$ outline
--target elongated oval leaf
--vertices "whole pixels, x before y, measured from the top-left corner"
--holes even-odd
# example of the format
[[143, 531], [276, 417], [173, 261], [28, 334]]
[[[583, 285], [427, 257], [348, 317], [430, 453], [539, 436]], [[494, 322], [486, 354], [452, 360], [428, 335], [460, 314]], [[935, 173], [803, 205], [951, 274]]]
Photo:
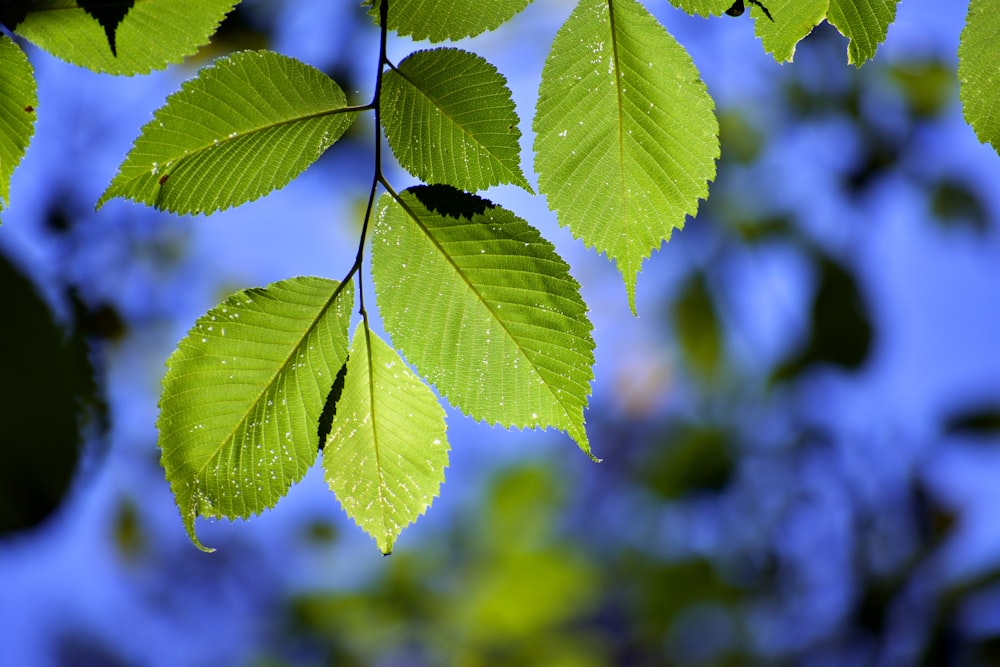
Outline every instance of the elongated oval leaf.
[[860, 67], [864, 62], [874, 57], [878, 47], [886, 38], [889, 25], [894, 21], [898, 0], [830, 0], [827, 17], [830, 23], [836, 27], [842, 34], [850, 40], [848, 48], [848, 62]]
[[697, 211], [699, 198], [706, 198], [719, 153], [718, 126], [709, 95], [687, 53], [636, 0], [582, 0], [556, 36], [544, 68], [534, 122], [537, 171], [540, 191], [547, 195], [549, 205], [574, 235], [618, 262], [633, 310], [636, 278], [644, 259]]
[[119, 75], [143, 74], [179, 62], [206, 44], [225, 16], [240, 0], [137, 0], [114, 30], [115, 54], [111, 48], [106, 27], [73, 0], [48, 0], [29, 11], [17, 28], [17, 32], [47, 52], [70, 63], [96, 71]]
[[756, 20], [755, 25], [755, 32], [761, 39], [765, 50], [779, 62], [792, 61], [798, 43], [826, 18], [829, 0], [768, 0], [766, 4], [774, 20]]
[[444, 412], [432, 391], [408, 368], [395, 351], [362, 324], [354, 333], [343, 391], [324, 450], [323, 464], [328, 485], [337, 496], [346, 512], [362, 528], [372, 536], [383, 553], [391, 553], [394, 541], [401, 531], [425, 511], [437, 495], [448, 463], [448, 447]]
[[482, 190], [499, 183], [511, 183], [531, 191], [520, 167], [520, 133], [514, 103], [504, 77], [488, 62], [477, 55], [453, 48], [443, 48], [413, 53], [385, 75], [381, 95], [382, 121], [388, 141], [401, 166], [428, 183], [444, 183], [469, 191]]
[[352, 302], [352, 285], [318, 278], [296, 278], [235, 294], [200, 318], [167, 362], [158, 422], [161, 460], [189, 537], [200, 548], [204, 549], [194, 531], [196, 516], [245, 518], [271, 507], [303, 476], [318, 454], [317, 430], [320, 414], [338, 371], [347, 360], [347, 332]]
[[594, 344], [585, 305], [565, 263], [537, 231], [515, 215], [483, 199], [442, 186], [421, 186], [401, 193], [400, 202], [383, 195], [374, 229], [372, 267], [380, 313], [396, 347], [457, 407], [475, 419], [515, 427], [554, 427], [568, 432], [585, 452], [590, 453], [583, 413], [591, 387]]
[[[531, 0], [493, 0], [473, 4], [447, 0], [391, 0], [388, 18], [388, 27], [399, 34], [410, 36], [417, 40], [428, 39], [432, 42], [461, 39], [494, 29], [510, 19], [530, 4]], [[372, 7], [371, 14], [378, 21], [378, 0], [369, 0]]]
[[1000, 40], [996, 39], [1000, 31], [1000, 13], [993, 3], [980, 0], [971, 0], [960, 42], [958, 76], [960, 83], [960, 96], [966, 121], [971, 125], [980, 141], [991, 143], [996, 151], [1000, 151]]
[[0, 34], [0, 212], [9, 204], [10, 180], [15, 169], [23, 157], [34, 131], [35, 111], [37, 104], [37, 90], [32, 68], [23, 51], [8, 36]]
[[208, 213], [248, 202], [285, 185], [309, 166], [344, 133], [356, 113], [345, 112], [346, 98], [339, 86], [322, 72], [294, 59], [266, 51], [246, 51], [221, 59], [182, 86], [143, 129], [114, 179], [100, 199], [98, 207], [113, 197], [124, 197], [178, 213]]

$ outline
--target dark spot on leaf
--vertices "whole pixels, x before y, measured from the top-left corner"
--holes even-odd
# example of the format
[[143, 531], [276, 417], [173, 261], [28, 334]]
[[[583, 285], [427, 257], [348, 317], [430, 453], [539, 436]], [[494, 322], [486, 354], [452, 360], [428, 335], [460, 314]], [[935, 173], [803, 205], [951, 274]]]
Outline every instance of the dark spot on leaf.
[[495, 206], [490, 201], [447, 185], [422, 185], [410, 188], [406, 191], [415, 196], [429, 211], [444, 216], [470, 219], [475, 215], [481, 214]]
[[34, 108], [32, 105], [28, 105], [24, 107], [24, 111], [28, 113], [32, 113], [34, 112]]
[[167, 181], [169, 177], [169, 174], [165, 174], [159, 178], [158, 183], [162, 187]]

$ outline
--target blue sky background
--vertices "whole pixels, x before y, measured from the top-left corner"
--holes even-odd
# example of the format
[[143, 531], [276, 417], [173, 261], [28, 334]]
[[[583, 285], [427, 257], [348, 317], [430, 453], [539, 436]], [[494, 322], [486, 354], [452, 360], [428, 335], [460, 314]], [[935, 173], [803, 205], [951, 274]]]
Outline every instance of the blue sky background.
[[[472, 606], [475, 566], [488, 570], [504, 551], [481, 535], [493, 519], [484, 504], [500, 472], [527, 465], [558, 488], [548, 537], [523, 548], [542, 554], [557, 540], [565, 573], [592, 599], [610, 600], [598, 573], [621, 552], [666, 563], [708, 558], [734, 587], [758, 592], [733, 606], [699, 603], [675, 617], [642, 664], [722, 664], [733, 651], [800, 664], [917, 664], [938, 608], [947, 610], [965, 641], [1000, 633], [1000, 603], [995, 588], [984, 584], [949, 608], [939, 604], [938, 592], [1000, 565], [998, 458], [995, 433], [980, 441], [942, 432], [942, 420], [966, 404], [1000, 403], [1000, 323], [994, 291], [999, 282], [1000, 158], [965, 126], [953, 85], [941, 116], [914, 126], [888, 70], [933, 58], [953, 67], [966, 4], [905, 0], [875, 61], [859, 71], [846, 64], [846, 47], [824, 32], [800, 44], [794, 64], [778, 65], [762, 50], [749, 18], [693, 19], [659, 1], [646, 4], [692, 55], [721, 113], [738, 113], [762, 145], [759, 159], [747, 164], [731, 159], [725, 142], [711, 206], [646, 263], [637, 288], [638, 319], [631, 316], [616, 268], [561, 230], [543, 199], [509, 187], [486, 193], [542, 230], [569, 262], [590, 307], [598, 348], [590, 423], [592, 446], [607, 462], [594, 467], [563, 434], [495, 430], [449, 410], [451, 462], [441, 496], [423, 518], [403, 533], [389, 560], [346, 518], [315, 468], [274, 509], [247, 523], [199, 523], [199, 536], [220, 551], [204, 555], [189, 545], [157, 460], [155, 418], [163, 362], [195, 319], [231, 291], [303, 274], [341, 278], [352, 262], [371, 162], [359, 144], [342, 144], [288, 187], [244, 207], [207, 217], [171, 217], [122, 200], [91, 212], [141, 126], [195, 66], [134, 78], [96, 76], [29, 48], [39, 85], [38, 125], [29, 153], [14, 177], [0, 248], [31, 274], [60, 311], [58, 284], [75, 282], [88, 300], [113, 303], [128, 324], [128, 335], [101, 348], [112, 420], [108, 436], [94, 445], [62, 510], [42, 528], [0, 540], [0, 665], [203, 665], [248, 663], [264, 655], [283, 654], [281, 664], [321, 664], [280, 649], [288, 635], [278, 622], [291, 598], [314, 591], [359, 592], [362, 604], [386, 582], [423, 572], [433, 589]], [[855, 373], [823, 368], [773, 390], [766, 376], [809, 331], [809, 302], [819, 278], [805, 247], [820, 249], [855, 271], [878, 333], [866, 364]], [[272, 10], [278, 18], [270, 47], [322, 68], [342, 68], [359, 84], [352, 101], [367, 101], [379, 34], [356, 19], [355, 3], [291, 1], [273, 4], [247, 2], [263, 21]], [[675, 446], [662, 435], [670, 419], [729, 424], [743, 443], [724, 490], [664, 500], [626, 473]], [[459, 44], [486, 57], [507, 76], [522, 122], [525, 173], [532, 185], [530, 120], [547, 47], [573, 5], [563, 0], [538, 0], [502, 29]], [[691, 379], [665, 307], [694, 268], [707, 271], [724, 326], [728, 372], [716, 384]], [[928, 205], [928, 185], [945, 175], [968, 183], [983, 205], [987, 228], [936, 223]], [[897, 572], [907, 579], [887, 605], [883, 627], [871, 636], [855, 631], [851, 614], [868, 581]], [[908, 512], [914, 480], [956, 519], [947, 539], [928, 553], [920, 552], [920, 528]], [[871, 138], [857, 130], [861, 123], [906, 148], [860, 191], [842, 185]], [[791, 83], [816, 94], [861, 89], [858, 114], [796, 115], [787, 100]], [[731, 219], [791, 216], [797, 236], [746, 247], [731, 242]], [[725, 565], [761, 552], [777, 560], [780, 586], [757, 588]], [[402, 649], [377, 649], [355, 639], [368, 664], [436, 664]], [[72, 232], [56, 239], [42, 223], [55, 197], [74, 217]], [[819, 430], [830, 445], [800, 450], [787, 444]], [[397, 62], [419, 45], [393, 37], [389, 56]], [[336, 538], [316, 543], [305, 537], [315, 525], [331, 525]], [[141, 546], [123, 549], [122, 525], [134, 526]], [[448, 615], [447, 627], [467, 638], [478, 634]], [[545, 608], [541, 590], [522, 598], [530, 608]], [[397, 170], [390, 177], [398, 191], [412, 180]]]

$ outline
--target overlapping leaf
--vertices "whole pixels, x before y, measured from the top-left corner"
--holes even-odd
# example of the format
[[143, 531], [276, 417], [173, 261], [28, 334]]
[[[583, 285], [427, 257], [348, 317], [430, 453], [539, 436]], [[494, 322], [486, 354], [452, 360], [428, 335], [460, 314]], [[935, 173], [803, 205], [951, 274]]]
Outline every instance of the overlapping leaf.
[[115, 54], [110, 47], [106, 27], [73, 0], [48, 0], [29, 10], [17, 29], [18, 33], [49, 53], [68, 62], [100, 72], [122, 75], [146, 73], [181, 61], [207, 43], [225, 16], [240, 0], [140, 0], [134, 4], [114, 30]]
[[355, 112], [344, 112], [347, 100], [339, 86], [322, 72], [294, 59], [266, 51], [248, 51], [221, 58], [168, 98], [166, 105], [157, 111], [141, 133], [98, 206], [114, 197], [124, 197], [178, 213], [208, 213], [252, 200], [285, 185], [320, 157], [344, 132], [355, 116]]
[[761, 38], [764, 48], [779, 62], [792, 60], [798, 43], [826, 18], [830, 0], [767, 0], [766, 5], [774, 20], [756, 20], [755, 25], [755, 33]]
[[0, 211], [9, 204], [10, 180], [15, 169], [23, 157], [34, 131], [35, 109], [37, 103], [37, 91], [32, 68], [22, 50], [8, 36], [0, 35]]
[[537, 231], [515, 215], [483, 199], [442, 186], [422, 186], [402, 192], [401, 201], [383, 196], [374, 228], [372, 266], [380, 313], [396, 348], [457, 407], [475, 419], [515, 427], [553, 427], [567, 431], [585, 452], [590, 453], [583, 416], [591, 386], [594, 343], [585, 305], [565, 263]]
[[973, 128], [980, 141], [991, 143], [996, 151], [1000, 151], [1000, 41], [997, 37], [1000, 33], [1000, 13], [992, 2], [981, 0], [971, 0], [960, 42], [958, 76], [960, 83], [960, 95], [966, 120]]
[[[448, 40], [457, 40], [494, 29], [510, 19], [530, 4], [531, 0], [494, 0], [472, 4], [464, 2], [433, 0], [391, 0], [387, 26], [398, 34], [410, 36], [417, 40], [428, 39], [433, 42]], [[372, 7], [371, 14], [378, 20], [378, 0], [369, 0]]]
[[318, 452], [317, 429], [319, 416], [337, 373], [347, 360], [347, 330], [352, 302], [352, 286], [318, 278], [297, 278], [235, 294], [200, 318], [167, 362], [158, 422], [161, 459], [190, 539], [202, 550], [194, 529], [196, 516], [246, 518], [273, 506], [314, 462]]
[[717, 122], [713, 113], [713, 103], [688, 54], [636, 0], [583, 0], [558, 32], [543, 71], [535, 119], [535, 167], [539, 177], [539, 186], [562, 225], [568, 226], [574, 235], [618, 262], [633, 309], [636, 278], [644, 259], [697, 211], [699, 199], [706, 197], [719, 152]]
[[423, 513], [437, 495], [448, 463], [448, 449], [444, 411], [432, 391], [406, 366], [397, 353], [362, 324], [354, 333], [344, 385], [324, 451], [323, 464], [327, 481], [349, 516], [375, 539], [383, 553], [389, 554], [400, 531]]
[[848, 62], [860, 67], [864, 62], [874, 57], [878, 47], [886, 38], [889, 25], [894, 21], [898, 0], [829, 0], [828, 21], [850, 40], [848, 48]]
[[450, 184], [460, 189], [476, 191], [501, 183], [510, 183], [531, 190], [520, 168], [520, 133], [514, 104], [504, 78], [492, 65], [477, 55], [453, 48], [442, 48], [413, 53], [385, 75], [381, 95], [382, 123], [390, 146], [402, 166], [426, 182]]

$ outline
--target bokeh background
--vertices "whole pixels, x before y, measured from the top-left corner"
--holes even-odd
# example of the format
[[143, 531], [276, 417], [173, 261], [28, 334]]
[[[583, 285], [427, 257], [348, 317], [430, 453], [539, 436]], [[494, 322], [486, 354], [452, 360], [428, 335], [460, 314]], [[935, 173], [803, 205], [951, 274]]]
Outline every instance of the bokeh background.
[[[371, 118], [364, 119], [316, 165], [284, 190], [232, 211], [206, 217], [176, 217], [118, 200], [92, 211], [141, 126], [169, 93], [213, 57], [242, 48], [272, 48], [322, 68], [360, 104], [370, 99], [379, 36], [356, 3], [337, 0], [245, 0], [202, 54], [183, 66], [142, 78], [110, 78], [74, 68], [28, 47], [40, 86], [36, 136], [15, 178], [0, 237], [0, 374], [0, 666], [33, 666], [610, 665], [1000, 665], [1000, 235], [1000, 157], [963, 123], [954, 70], [966, 3], [905, 0], [876, 59], [859, 70], [846, 64], [846, 41], [825, 24], [799, 45], [793, 64], [778, 65], [763, 52], [749, 17], [692, 18], [657, 0], [645, 4], [690, 51], [717, 103], [723, 138], [718, 176], [698, 216], [647, 263], [638, 286], [638, 319], [631, 316], [616, 268], [561, 230], [541, 197], [503, 187], [486, 193], [541, 229], [571, 264], [592, 312], [598, 349], [588, 427], [600, 465], [592, 464], [563, 434], [496, 430], [449, 411], [451, 463], [441, 497], [385, 558], [341, 510], [316, 467], [275, 509], [247, 522], [199, 522], [199, 534], [219, 551], [204, 555], [188, 542], [159, 464], [154, 423], [164, 361], [195, 318], [233, 291], [297, 275], [343, 276], [353, 258], [372, 163]], [[488, 58], [507, 76], [521, 117], [526, 172], [531, 166], [530, 120], [548, 44], [573, 6], [568, 0], [539, 0], [502, 29], [459, 44]], [[389, 54], [396, 62], [419, 45], [394, 37]], [[398, 189], [411, 181], [396, 168], [389, 176]]]

